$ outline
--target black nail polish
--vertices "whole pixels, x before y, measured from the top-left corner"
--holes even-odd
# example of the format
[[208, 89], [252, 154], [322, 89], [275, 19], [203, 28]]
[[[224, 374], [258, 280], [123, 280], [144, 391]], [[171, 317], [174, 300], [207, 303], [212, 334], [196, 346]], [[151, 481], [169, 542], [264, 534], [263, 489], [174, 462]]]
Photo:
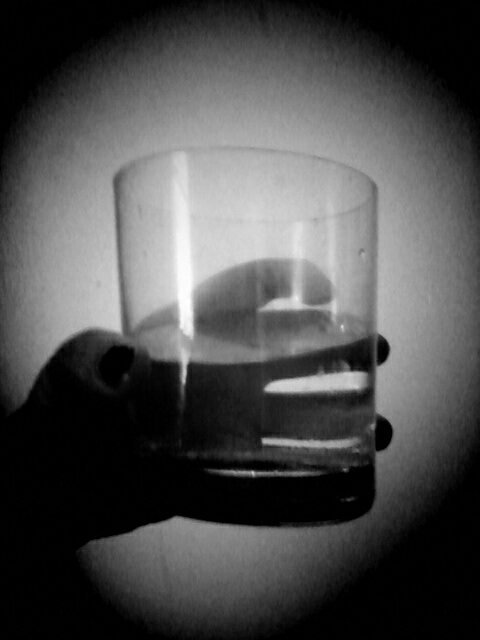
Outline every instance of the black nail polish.
[[104, 383], [113, 388], [117, 388], [121, 383], [132, 367], [135, 354], [134, 348], [126, 345], [117, 345], [110, 348], [102, 357], [98, 367], [100, 375]]
[[386, 361], [389, 355], [390, 351], [390, 347], [388, 342], [382, 335], [378, 335], [377, 340], [377, 364], [380, 365]]
[[390, 444], [393, 437], [393, 430], [392, 426], [388, 420], [381, 416], [377, 414], [375, 433], [375, 445], [376, 451], [382, 451], [386, 449]]

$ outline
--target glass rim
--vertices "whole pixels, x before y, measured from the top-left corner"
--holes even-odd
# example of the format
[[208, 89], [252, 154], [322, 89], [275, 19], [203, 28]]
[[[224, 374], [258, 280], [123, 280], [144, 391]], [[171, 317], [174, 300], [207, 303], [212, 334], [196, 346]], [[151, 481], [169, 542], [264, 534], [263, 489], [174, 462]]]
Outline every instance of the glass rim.
[[334, 165], [346, 171], [356, 174], [371, 185], [372, 193], [372, 197], [376, 197], [378, 191], [378, 187], [375, 181], [365, 172], [351, 165], [333, 158], [299, 150], [290, 150], [281, 148], [259, 147], [247, 145], [194, 145], [182, 147], [173, 147], [143, 155], [133, 159], [121, 165], [114, 174], [113, 179], [115, 183], [137, 166], [149, 164], [163, 157], [167, 157], [179, 153], [185, 153], [191, 155], [196, 155], [212, 153], [238, 152], [255, 154], [260, 155], [274, 155], [287, 157], [309, 159], [324, 165]]

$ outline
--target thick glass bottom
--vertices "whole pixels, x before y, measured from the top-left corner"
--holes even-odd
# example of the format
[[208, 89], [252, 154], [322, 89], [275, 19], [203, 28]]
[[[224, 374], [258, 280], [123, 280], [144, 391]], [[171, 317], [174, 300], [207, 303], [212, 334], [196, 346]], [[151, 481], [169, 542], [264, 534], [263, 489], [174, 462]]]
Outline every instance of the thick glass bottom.
[[232, 468], [217, 466], [202, 466], [186, 462], [181, 465], [177, 482], [178, 494], [178, 515], [191, 518], [217, 522], [261, 526], [301, 526], [325, 524], [351, 520], [367, 513], [373, 504], [375, 493], [375, 479], [374, 466], [370, 464], [356, 467], [323, 470], [286, 465], [282, 468], [277, 464], [260, 463], [256, 465], [251, 462], [247, 465], [236, 465]]

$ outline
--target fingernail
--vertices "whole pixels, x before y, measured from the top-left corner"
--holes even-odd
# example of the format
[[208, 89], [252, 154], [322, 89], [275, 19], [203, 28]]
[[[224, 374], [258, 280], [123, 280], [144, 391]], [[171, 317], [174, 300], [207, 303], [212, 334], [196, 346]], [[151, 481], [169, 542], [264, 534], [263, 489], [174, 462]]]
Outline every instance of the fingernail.
[[135, 349], [127, 345], [115, 345], [109, 349], [102, 357], [99, 363], [98, 368], [101, 377], [104, 383], [113, 388], [118, 388], [132, 367], [135, 355]]
[[375, 445], [376, 451], [382, 451], [386, 449], [390, 444], [392, 440], [393, 436], [393, 429], [389, 421], [383, 417], [377, 414], [375, 433]]
[[377, 364], [380, 365], [386, 361], [389, 355], [390, 347], [388, 341], [381, 335], [377, 335]]

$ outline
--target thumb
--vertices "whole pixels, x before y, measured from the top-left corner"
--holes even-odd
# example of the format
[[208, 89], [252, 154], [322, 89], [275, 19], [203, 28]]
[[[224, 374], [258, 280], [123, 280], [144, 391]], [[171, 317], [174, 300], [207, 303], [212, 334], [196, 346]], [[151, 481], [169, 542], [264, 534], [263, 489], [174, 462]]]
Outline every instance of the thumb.
[[126, 337], [118, 333], [101, 329], [89, 329], [73, 336], [63, 343], [47, 363], [40, 373], [29, 396], [29, 402], [50, 409], [73, 408], [72, 403], [83, 408], [85, 403], [116, 405], [123, 402], [136, 391], [148, 374], [150, 363], [149, 357], [146, 351]]

